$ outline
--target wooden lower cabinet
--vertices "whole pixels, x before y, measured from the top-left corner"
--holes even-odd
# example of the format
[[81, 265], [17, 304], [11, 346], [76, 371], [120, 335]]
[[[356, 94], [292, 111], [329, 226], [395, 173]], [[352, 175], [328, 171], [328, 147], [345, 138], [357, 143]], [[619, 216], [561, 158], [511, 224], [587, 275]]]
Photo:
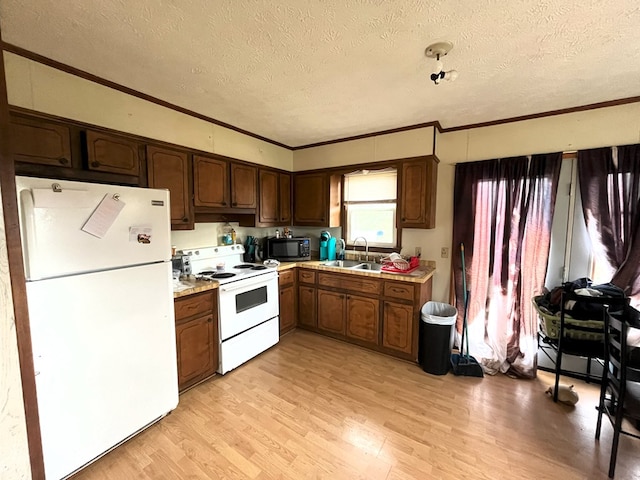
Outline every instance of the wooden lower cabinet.
[[348, 295], [346, 311], [347, 312], [346, 331], [346, 336], [356, 340], [375, 345], [378, 343], [379, 331], [379, 300], [370, 298], [353, 295]]
[[362, 275], [337, 273], [301, 268], [298, 272], [297, 325], [312, 331], [353, 343], [406, 360], [417, 361], [418, 341], [419, 312], [422, 305], [431, 298], [431, 278], [421, 283]]
[[176, 299], [174, 303], [176, 322], [176, 336], [178, 379], [179, 390], [181, 391], [215, 374], [219, 361], [218, 344], [217, 297], [213, 292], [205, 292]]
[[280, 310], [279, 318], [280, 322], [280, 333], [281, 335], [296, 327], [295, 316], [295, 288], [293, 284], [280, 288], [279, 294]]
[[317, 289], [317, 315], [318, 329], [334, 334], [345, 335], [345, 325], [346, 295], [343, 293], [338, 293], [321, 289]]
[[298, 325], [307, 327], [316, 328], [317, 326], [316, 303], [316, 287], [304, 285], [298, 285], [298, 315], [297, 317]]
[[383, 311], [383, 323], [382, 346], [397, 351], [408, 354], [412, 354], [413, 344], [413, 326], [415, 321], [414, 316], [414, 309], [412, 305], [403, 304], [385, 301]]

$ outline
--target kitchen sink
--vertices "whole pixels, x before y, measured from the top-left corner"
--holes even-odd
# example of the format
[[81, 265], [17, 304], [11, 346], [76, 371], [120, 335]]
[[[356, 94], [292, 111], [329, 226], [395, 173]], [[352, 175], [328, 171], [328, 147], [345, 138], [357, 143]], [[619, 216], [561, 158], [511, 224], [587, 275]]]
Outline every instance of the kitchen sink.
[[352, 268], [361, 264], [363, 263], [361, 261], [351, 260], [334, 260], [332, 261], [328, 261], [321, 264], [321, 265], [326, 266], [336, 267], [343, 268]]
[[341, 268], [353, 270], [358, 270], [374, 272], [380, 272], [382, 265], [371, 262], [365, 262], [354, 260], [335, 260], [333, 261], [328, 261], [321, 264], [321, 265]]
[[367, 262], [365, 263], [361, 263], [353, 267], [351, 267], [351, 269], [356, 270], [361, 270], [375, 272], [380, 272], [382, 267], [382, 265], [380, 264]]

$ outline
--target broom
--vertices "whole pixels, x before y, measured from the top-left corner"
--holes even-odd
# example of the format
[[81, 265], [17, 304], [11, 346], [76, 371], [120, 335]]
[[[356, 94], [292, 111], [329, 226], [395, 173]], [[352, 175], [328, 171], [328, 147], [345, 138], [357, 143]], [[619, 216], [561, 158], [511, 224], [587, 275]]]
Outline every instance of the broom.
[[[464, 305], [462, 336], [460, 346], [460, 353], [451, 355], [452, 372], [456, 375], [479, 377], [483, 377], [483, 372], [482, 368], [475, 358], [469, 355], [469, 344], [467, 328], [467, 319], [468, 305], [470, 296], [470, 292], [467, 288], [464, 249], [464, 244], [461, 243], [462, 276]], [[466, 340], [466, 353], [465, 350], [465, 338]]]

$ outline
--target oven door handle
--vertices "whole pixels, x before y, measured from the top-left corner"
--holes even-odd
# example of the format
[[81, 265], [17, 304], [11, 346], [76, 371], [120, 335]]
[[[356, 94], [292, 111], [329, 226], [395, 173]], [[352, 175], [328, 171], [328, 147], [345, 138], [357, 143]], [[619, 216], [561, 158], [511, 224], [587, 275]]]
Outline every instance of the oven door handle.
[[224, 292], [228, 292], [246, 288], [247, 287], [263, 284], [266, 284], [273, 279], [277, 278], [277, 274], [275, 271], [267, 274], [262, 275], [249, 279], [241, 281], [233, 282], [229, 284], [219, 286], [219, 289]]

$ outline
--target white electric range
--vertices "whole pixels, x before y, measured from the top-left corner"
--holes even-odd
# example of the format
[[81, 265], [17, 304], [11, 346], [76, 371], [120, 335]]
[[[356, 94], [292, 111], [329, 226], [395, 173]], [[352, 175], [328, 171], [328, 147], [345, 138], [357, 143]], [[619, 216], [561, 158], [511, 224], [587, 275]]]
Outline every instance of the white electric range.
[[245, 251], [243, 245], [230, 245], [183, 250], [184, 254], [190, 255], [192, 271], [198, 279], [215, 281], [219, 283], [218, 321], [219, 325], [219, 354], [220, 361], [217, 371], [223, 375], [279, 342], [279, 319], [278, 274], [275, 267], [265, 267], [264, 265], [244, 262], [243, 257]]

